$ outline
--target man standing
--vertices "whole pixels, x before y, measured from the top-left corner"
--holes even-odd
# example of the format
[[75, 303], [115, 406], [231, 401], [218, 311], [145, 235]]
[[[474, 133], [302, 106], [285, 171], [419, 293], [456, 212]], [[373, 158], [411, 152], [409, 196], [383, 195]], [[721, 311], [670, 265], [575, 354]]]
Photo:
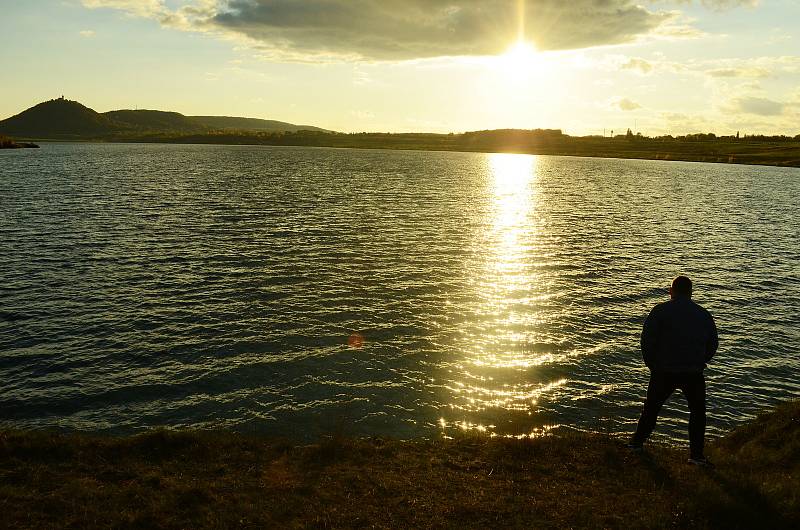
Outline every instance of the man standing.
[[637, 429], [628, 446], [635, 450], [641, 450], [642, 446], [654, 429], [659, 411], [664, 403], [677, 387], [681, 389], [687, 400], [690, 413], [689, 425], [690, 453], [689, 463], [706, 466], [711, 464], [704, 456], [704, 439], [706, 422], [705, 383], [703, 372], [707, 362], [714, 356], [718, 346], [718, 336], [714, 321], [709, 312], [691, 300], [692, 282], [688, 277], [678, 276], [672, 283], [670, 290], [671, 300], [657, 305], [653, 308], [645, 321], [641, 337], [641, 348], [644, 361], [651, 373], [646, 398]]

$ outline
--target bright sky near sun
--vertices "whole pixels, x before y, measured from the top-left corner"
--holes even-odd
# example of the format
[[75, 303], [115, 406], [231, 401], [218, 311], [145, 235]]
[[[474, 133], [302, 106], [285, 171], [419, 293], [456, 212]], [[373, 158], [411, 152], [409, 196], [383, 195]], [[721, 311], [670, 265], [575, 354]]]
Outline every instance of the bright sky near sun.
[[191, 115], [233, 115], [274, 119], [344, 131], [421, 131], [442, 132], [504, 128], [558, 128], [575, 135], [624, 132], [628, 127], [647, 135], [697, 132], [799, 134], [800, 123], [800, 2], [789, 0], [570, 0], [89, 0], [0, 0], [0, 69], [3, 73], [0, 120], [60, 94], [102, 112], [126, 107], [172, 110]]

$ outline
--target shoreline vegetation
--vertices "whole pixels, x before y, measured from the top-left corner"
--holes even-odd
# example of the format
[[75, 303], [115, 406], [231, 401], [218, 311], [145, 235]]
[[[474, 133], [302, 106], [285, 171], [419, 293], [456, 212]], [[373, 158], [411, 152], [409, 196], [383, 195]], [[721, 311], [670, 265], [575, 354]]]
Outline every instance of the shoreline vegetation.
[[18, 142], [8, 137], [0, 135], [0, 149], [8, 149], [31, 148], [39, 148], [39, 145], [34, 143], [24, 142]]
[[469, 132], [460, 134], [405, 133], [344, 133], [301, 131], [281, 133], [238, 133], [224, 132], [187, 135], [147, 135], [115, 138], [108, 141], [136, 143], [204, 144], [292, 146], [468, 152], [546, 155], [719, 163], [800, 167], [800, 137], [750, 137], [743, 139], [702, 134], [674, 138], [670, 137], [653, 138], [634, 135], [620, 135], [614, 138], [598, 136], [574, 137], [562, 134], [560, 130], [523, 130], [508, 129]]
[[800, 167], [800, 138], [780, 137], [755, 137], [739, 138], [700, 134], [674, 138], [655, 138], [633, 135], [621, 135], [613, 138], [600, 136], [574, 137], [562, 134], [559, 130], [508, 130], [479, 131], [456, 134], [413, 133], [344, 133], [313, 131], [261, 132], [222, 131], [196, 134], [147, 133], [132, 135], [115, 135], [103, 137], [55, 136], [36, 140], [85, 141], [104, 143], [140, 143], [281, 146], [464, 152], [499, 153], [674, 161], [759, 165], [785, 167]]
[[649, 445], [643, 455], [625, 449], [624, 441], [601, 434], [570, 433], [525, 440], [465, 436], [450, 440], [399, 440], [332, 437], [301, 447], [286, 441], [226, 432], [156, 430], [128, 438], [0, 429], [0, 499], [5, 527], [21, 528], [100, 527], [153, 528], [303, 528], [307, 527], [448, 528], [524, 527], [529, 528], [797, 528], [800, 523], [800, 400], [783, 404], [711, 443], [708, 454], [717, 467], [708, 470], [687, 464], [687, 449]]
[[0, 122], [0, 133], [33, 140], [100, 142], [291, 146], [531, 154], [590, 157], [684, 161], [800, 167], [800, 134], [793, 136], [740, 135], [720, 136], [710, 133], [649, 137], [627, 129], [626, 134], [585, 136], [570, 136], [557, 129], [502, 129], [443, 134], [433, 133], [342, 133], [311, 126], [271, 120], [221, 116], [187, 116], [179, 113], [154, 110], [121, 110], [99, 113], [75, 101], [62, 98], [41, 103]]

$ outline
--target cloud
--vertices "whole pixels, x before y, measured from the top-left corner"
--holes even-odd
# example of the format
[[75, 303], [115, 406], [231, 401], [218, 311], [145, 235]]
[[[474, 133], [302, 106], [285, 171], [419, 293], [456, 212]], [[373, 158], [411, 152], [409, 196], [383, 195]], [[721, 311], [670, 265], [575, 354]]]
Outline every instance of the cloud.
[[[302, 2], [286, 0], [230, 0], [212, 19], [215, 25], [246, 36], [268, 47], [293, 51], [357, 56], [362, 58], [396, 60], [459, 55], [488, 55], [501, 53], [517, 38], [520, 20], [515, 0], [480, 1], [476, 0], [445, 1], [441, 0], [309, 0]], [[628, 42], [655, 29], [669, 17], [665, 14], [651, 12], [627, 0], [576, 0], [569, 2], [558, 0], [531, 0], [525, 2], [523, 34], [541, 50], [575, 49], [599, 45]]]
[[712, 77], [725, 78], [762, 78], [769, 77], [771, 74], [769, 70], [765, 68], [755, 67], [738, 67], [740, 68], [733, 67], [731, 68], [721, 68], [709, 70], [706, 73]]
[[760, 4], [760, 0], [676, 0], [651, 0], [651, 3], [666, 3], [664, 2], [683, 4], [691, 4], [696, 3], [713, 10], [720, 11], [742, 7], [755, 7]]
[[626, 97], [616, 98], [612, 99], [610, 103], [610, 107], [615, 110], [630, 111], [636, 110], [642, 108], [640, 104]]
[[83, 30], [79, 32], [79, 35], [86, 38], [90, 38], [95, 36], [95, 31], [91, 30]]
[[199, 0], [171, 10], [163, 0], [83, 0], [84, 6], [115, 8], [136, 16], [155, 18], [167, 26], [196, 31], [214, 32], [245, 40], [268, 57], [333, 57], [366, 60], [404, 60], [448, 56], [474, 56], [499, 54], [506, 50], [521, 33], [541, 50], [566, 50], [632, 42], [653, 32], [675, 18], [675, 13], [649, 10], [632, 0], [526, 0], [521, 4], [516, 0]]
[[755, 7], [759, 5], [760, 1], [758, 0], [701, 0], [700, 3], [706, 7], [716, 10], [724, 10], [739, 7]]
[[84, 6], [91, 9], [109, 8], [122, 11], [132, 16], [155, 19], [164, 26], [189, 31], [207, 31], [211, 29], [205, 21], [215, 14], [219, 0], [195, 0], [191, 3], [187, 3], [175, 9], [170, 9], [164, 0], [81, 0]]
[[630, 58], [626, 63], [622, 64], [620, 68], [624, 70], [637, 70], [644, 74], [650, 73], [653, 69], [653, 64], [644, 59], [638, 58]]
[[373, 84], [373, 80], [370, 75], [366, 72], [356, 67], [353, 71], [353, 84], [359, 86], [364, 86], [368, 85]]
[[773, 28], [770, 33], [770, 36], [766, 39], [765, 44], [770, 45], [781, 44], [785, 44], [793, 39], [793, 35], [784, 31], [783, 29], [779, 28]]
[[697, 39], [710, 36], [709, 34], [698, 29], [688, 24], [683, 23], [681, 24], [668, 23], [662, 25], [653, 32], [653, 34], [664, 39], [671, 40]]
[[750, 114], [754, 114], [762, 116], [776, 116], [782, 114], [786, 104], [761, 97], [750, 96], [734, 99], [733, 102], [733, 110]]
[[668, 61], [660, 54], [653, 59], [647, 59], [636, 57], [631, 57], [623, 55], [608, 54], [603, 57], [599, 63], [600, 67], [608, 71], [626, 70], [635, 71], [645, 75], [653, 73], [662, 72], [681, 73], [689, 70], [689, 65], [673, 61]]
[[794, 76], [800, 73], [800, 56], [766, 56], [760, 57], [729, 59], [722, 59], [706, 61], [696, 64], [696, 67], [707, 75], [714, 78], [741, 78], [760, 79], [770, 77], [777, 77]]
[[663, 131], [677, 134], [681, 134], [711, 131], [717, 128], [715, 123], [706, 116], [697, 113], [689, 114], [674, 112], [661, 112], [660, 116], [664, 123]]
[[162, 0], [81, 0], [84, 6], [92, 9], [101, 8], [111, 8], [121, 10], [135, 16], [151, 18], [158, 18], [169, 12]]

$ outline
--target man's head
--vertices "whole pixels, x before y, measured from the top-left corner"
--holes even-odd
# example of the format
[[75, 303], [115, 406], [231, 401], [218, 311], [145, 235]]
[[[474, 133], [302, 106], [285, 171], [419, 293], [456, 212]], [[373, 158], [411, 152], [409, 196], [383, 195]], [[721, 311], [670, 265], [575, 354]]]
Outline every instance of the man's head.
[[687, 276], [678, 276], [673, 281], [670, 290], [671, 299], [682, 298], [691, 298], [692, 290], [692, 282]]

